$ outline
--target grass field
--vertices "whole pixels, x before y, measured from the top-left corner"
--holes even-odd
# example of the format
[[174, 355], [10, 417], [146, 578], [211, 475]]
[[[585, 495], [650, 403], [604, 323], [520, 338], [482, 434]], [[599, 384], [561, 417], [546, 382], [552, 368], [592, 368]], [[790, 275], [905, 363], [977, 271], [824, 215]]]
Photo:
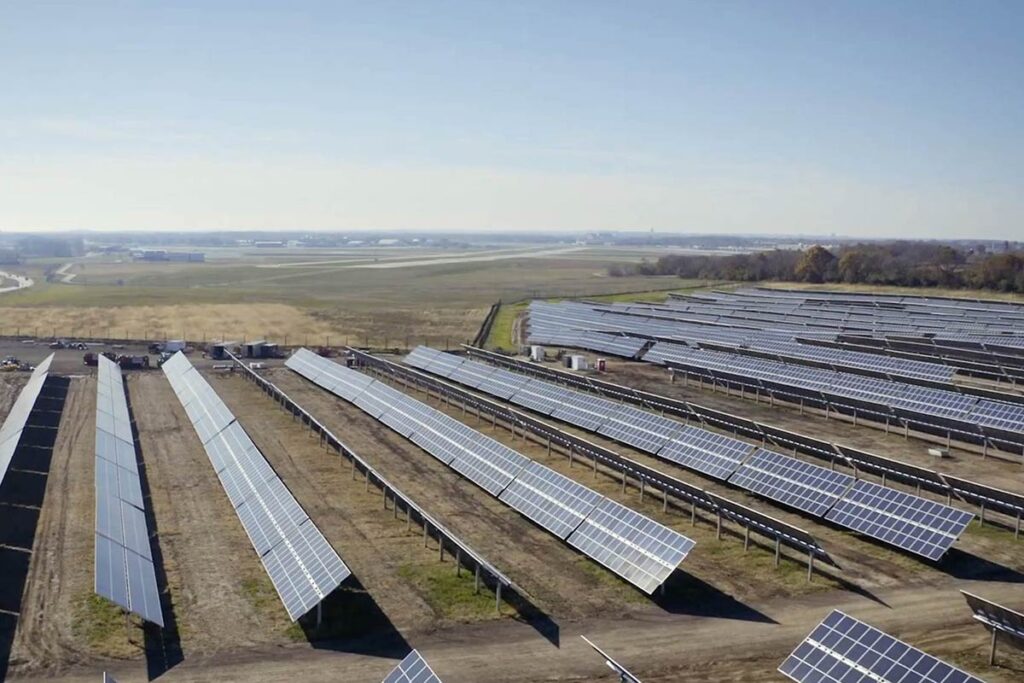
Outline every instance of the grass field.
[[[266, 338], [283, 343], [352, 343], [378, 346], [420, 343], [454, 344], [471, 340], [491, 303], [539, 297], [595, 296], [679, 287], [679, 279], [640, 277], [608, 278], [608, 266], [654, 256], [641, 250], [582, 249], [571, 252], [542, 256], [373, 269], [352, 267], [332, 251], [313, 257], [307, 250], [288, 259], [272, 254], [239, 254], [202, 263], [137, 263], [79, 258], [71, 270], [77, 276], [71, 284], [47, 283], [42, 274], [55, 263], [31, 263], [18, 271], [33, 275], [38, 284], [29, 290], [4, 295], [0, 302], [0, 333], [51, 336], [100, 336], [136, 338], [185, 337], [193, 340]], [[375, 258], [417, 260], [439, 255], [433, 250], [407, 250]]]

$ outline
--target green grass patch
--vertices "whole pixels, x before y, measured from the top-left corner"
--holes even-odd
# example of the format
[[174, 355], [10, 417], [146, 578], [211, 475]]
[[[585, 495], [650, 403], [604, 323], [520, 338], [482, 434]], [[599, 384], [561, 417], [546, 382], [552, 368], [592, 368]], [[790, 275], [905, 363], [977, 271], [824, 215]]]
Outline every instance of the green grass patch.
[[483, 585], [479, 594], [475, 593], [475, 581], [473, 572], [464, 569], [460, 576], [456, 576], [453, 563], [449, 562], [420, 564], [405, 564], [399, 567], [399, 575], [412, 584], [417, 591], [431, 607], [437, 615], [445, 619], [462, 622], [472, 622], [492, 619], [505, 615], [515, 614], [515, 610], [503, 601], [498, 611], [495, 610], [495, 598], [493, 592]]
[[116, 604], [94, 593], [90, 592], [79, 596], [72, 603], [72, 630], [77, 640], [85, 644], [91, 652], [99, 656], [115, 658], [127, 658], [137, 654], [140, 650], [143, 636], [139, 620], [135, 617], [128, 617], [126, 626], [125, 612]]
[[577, 558], [576, 566], [585, 574], [591, 577], [602, 585], [614, 589], [618, 594], [618, 600], [627, 603], [642, 603], [650, 601], [648, 597], [618, 576], [589, 558], [581, 556]]
[[512, 341], [512, 333], [514, 322], [528, 307], [527, 301], [514, 304], [502, 304], [497, 313], [485, 344], [485, 348], [493, 350], [499, 349], [508, 350], [514, 350], [514, 345]]

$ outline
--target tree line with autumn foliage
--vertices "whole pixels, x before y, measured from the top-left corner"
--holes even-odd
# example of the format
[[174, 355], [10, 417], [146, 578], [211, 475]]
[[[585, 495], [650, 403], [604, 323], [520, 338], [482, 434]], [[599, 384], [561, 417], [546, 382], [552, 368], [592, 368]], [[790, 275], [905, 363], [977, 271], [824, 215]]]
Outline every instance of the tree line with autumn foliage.
[[640, 275], [659, 275], [693, 279], [742, 281], [774, 281], [887, 285], [920, 287], [972, 288], [1024, 293], [1024, 251], [1005, 250], [993, 254], [983, 247], [964, 249], [944, 244], [913, 242], [851, 244], [841, 246], [832, 251], [817, 244], [804, 250], [776, 250], [721, 256], [670, 254], [658, 259], [625, 266], [618, 265], [608, 269], [611, 276]]

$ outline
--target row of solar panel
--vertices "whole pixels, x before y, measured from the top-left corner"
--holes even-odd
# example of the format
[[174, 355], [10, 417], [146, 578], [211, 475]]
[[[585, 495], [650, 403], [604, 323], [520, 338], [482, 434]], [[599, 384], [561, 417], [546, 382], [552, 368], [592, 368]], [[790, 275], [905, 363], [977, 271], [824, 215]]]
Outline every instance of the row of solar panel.
[[165, 373], [187, 414], [234, 509], [293, 622], [315, 607], [352, 573], [299, 504], [222, 400], [180, 351], [162, 366]]
[[838, 610], [834, 610], [818, 625], [779, 667], [778, 671], [797, 683], [984, 683], [983, 681], [908, 644]]
[[648, 593], [653, 592], [675, 569], [694, 545], [690, 539], [530, 459], [465, 425], [459, 421], [368, 376], [341, 366], [302, 348], [285, 362], [291, 369], [327, 390], [351, 402], [421, 447], [433, 456], [528, 518]]
[[95, 459], [95, 485], [96, 507], [95, 530], [95, 592], [149, 622], [164, 625], [137, 460], [127, 398], [119, 366], [101, 354], [98, 359]]
[[[589, 330], [611, 332], [657, 339], [693, 343], [708, 341], [736, 344], [746, 344], [761, 341], [792, 341], [797, 338], [818, 338], [832, 341], [840, 334], [879, 336], [907, 335], [923, 339], [928, 336], [962, 333], [977, 335], [1003, 334], [1002, 340], [1006, 340], [1007, 329], [997, 328], [976, 329], [972, 326], [962, 328], [950, 323], [928, 328], [907, 324], [903, 317], [887, 324], [838, 322], [801, 317], [774, 320], [753, 314], [737, 315], [731, 312], [698, 312], [682, 310], [676, 307], [647, 304], [584, 304], [576, 302], [532, 302], [529, 308], [529, 335]], [[1010, 340], [1024, 338], [1010, 336]]]
[[0, 429], [0, 483], [2, 483], [21, 440], [22, 435], [33, 409], [46, 381], [50, 364], [53, 358], [53, 353], [34, 369], [28, 381], [21, 391]]
[[972, 514], [765, 449], [632, 406], [425, 347], [418, 347], [404, 359], [407, 364], [626, 444], [670, 462], [729, 483], [935, 561], [946, 552], [973, 518]]
[[876, 404], [882, 413], [888, 413], [894, 408], [921, 415], [932, 415], [1024, 435], [1024, 405], [1008, 403], [942, 390], [828, 370], [800, 366], [786, 363], [703, 349], [698, 349], [661, 342], [654, 345], [644, 356], [645, 361], [659, 363], [671, 361], [707, 369], [741, 374], [749, 379], [788, 384], [795, 387]]
[[881, 301], [833, 300], [817, 298], [794, 298], [784, 299], [758, 296], [748, 292], [719, 293], [685, 299], [671, 298], [665, 303], [670, 307], [685, 310], [698, 310], [709, 309], [743, 313], [809, 316], [824, 320], [845, 319], [867, 321], [875, 320], [886, 321], [907, 320], [924, 328], [955, 324], [969, 324], [981, 328], [1017, 325], [1024, 320], [1024, 315], [1019, 306], [1015, 309], [994, 310], [981, 307], [965, 307], [961, 303], [953, 305], [939, 305], [935, 303]]
[[[830, 327], [821, 322], [797, 319], [786, 322], [760, 320], [756, 317], [732, 318], [719, 314], [705, 314], [681, 311], [671, 306], [658, 306], [650, 304], [619, 304], [603, 305], [572, 302], [532, 302], [529, 309], [529, 341], [544, 344], [543, 338], [594, 330], [694, 344], [705, 342], [752, 346], [773, 341], [793, 342], [797, 338], [816, 338], [834, 342], [838, 336], [854, 334], [876, 336], [906, 335], [923, 340], [922, 334], [939, 337], [955, 335], [950, 326], [945, 324], [936, 329], [923, 331], [919, 328], [902, 324], [891, 324], [881, 327], [839, 325]], [[894, 367], [889, 371], [907, 376], [946, 381], [943, 376], [950, 371], [945, 363], [926, 363], [922, 366], [907, 364]], [[995, 330], [979, 330], [970, 337], [981, 343], [1001, 343], [1012, 348], [1015, 343], [1024, 343], [1024, 337], [989, 337]], [[852, 355], [843, 360], [852, 367], [870, 367], [870, 353], [868, 359]], [[590, 348], [584, 343], [577, 343], [579, 348]]]
[[470, 347], [469, 354], [507, 368], [569, 386], [580, 387], [642, 406], [681, 408], [684, 413], [711, 424], [758, 440], [767, 440], [788, 448], [796, 448], [817, 457], [833, 461], [838, 458], [849, 463], [854, 468], [915, 486], [920, 485], [930, 491], [956, 497], [968, 503], [1005, 513], [1012, 517], [1024, 513], [1024, 496], [956, 477], [845, 446], [837, 445], [811, 437], [748, 420], [689, 402], [682, 402], [592, 377], [550, 369], [544, 366]]

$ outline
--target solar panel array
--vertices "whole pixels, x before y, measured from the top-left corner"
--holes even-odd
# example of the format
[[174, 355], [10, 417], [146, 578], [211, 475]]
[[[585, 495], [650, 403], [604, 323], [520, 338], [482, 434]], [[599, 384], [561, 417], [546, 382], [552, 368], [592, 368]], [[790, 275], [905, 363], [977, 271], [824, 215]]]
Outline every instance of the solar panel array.
[[[363, 389], [355, 395], [336, 392], [408, 438], [430, 454], [531, 520], [648, 593], [652, 592], [666, 580], [694, 545], [692, 540], [526, 457], [455, 419], [372, 378], [301, 349], [286, 361], [286, 366], [326, 389], [340, 376], [347, 386], [361, 385]], [[450, 356], [427, 348], [418, 356], [443, 372], [450, 369]], [[494, 391], [503, 393], [511, 384], [521, 384], [522, 375], [500, 371], [509, 376], [495, 379]], [[378, 416], [363, 406], [387, 406]]]
[[21, 391], [0, 429], [0, 484], [2, 484], [19, 444], [24, 430], [47, 377], [50, 364], [53, 358], [52, 354], [34, 369], [28, 381]]
[[290, 617], [294, 621], [315, 607], [341, 584], [352, 573], [292, 495], [269, 463], [213, 389], [180, 351], [161, 366], [190, 419], [213, 467], [234, 509]]
[[659, 363], [672, 362], [717, 373], [742, 376], [746, 380], [780, 383], [805, 390], [872, 404], [882, 413], [888, 414], [894, 410], [924, 417], [932, 416], [1015, 433], [1024, 437], [1024, 406], [955, 392], [851, 374], [717, 351], [675, 345], [662, 342], [654, 345], [643, 359]]
[[821, 622], [779, 667], [780, 672], [797, 683], [985, 683], [979, 679], [836, 609]]
[[383, 679], [382, 683], [442, 683], [441, 679], [435, 674], [429, 665], [419, 652], [414, 649]]
[[[1017, 373], [1002, 366], [997, 354], [1020, 355], [1024, 349], [1024, 308], [1018, 306], [997, 312], [965, 310], [961, 302], [921, 303], [834, 302], [825, 298], [788, 301], [754, 290], [672, 298], [665, 303], [532, 302], [528, 310], [528, 341], [607, 352], [602, 338], [635, 339], [641, 350], [653, 340], [693, 346], [711, 344], [749, 350], [808, 365], [822, 365], [869, 374], [881, 373], [905, 381], [949, 384], [962, 368], [1009, 382]], [[912, 354], [889, 354], [888, 344], [916, 343]], [[961, 349], [972, 349], [989, 362], [963, 363]]]
[[1008, 608], [966, 591], [960, 590], [973, 613], [974, 618], [990, 630], [994, 630], [1005, 634], [1011, 638], [1018, 647], [1024, 647], [1024, 614]]
[[100, 354], [97, 369], [97, 390], [95, 468], [96, 519], [95, 530], [95, 592], [152, 623], [164, 625], [153, 560], [127, 399], [119, 366]]
[[[421, 346], [404, 358], [407, 364], [428, 372], [443, 366], [449, 380], [459, 382], [462, 376], [479, 376], [487, 368], [519, 379], [519, 390], [512, 394], [491, 392], [479, 385], [476, 389], [626, 444], [665, 460], [730, 484], [932, 560], [938, 560], [964, 531], [975, 515], [919, 497], [857, 479], [855, 477], [750, 444], [635, 407], [509, 370], [492, 368], [486, 364]], [[514, 384], [507, 379], [503, 386]]]

